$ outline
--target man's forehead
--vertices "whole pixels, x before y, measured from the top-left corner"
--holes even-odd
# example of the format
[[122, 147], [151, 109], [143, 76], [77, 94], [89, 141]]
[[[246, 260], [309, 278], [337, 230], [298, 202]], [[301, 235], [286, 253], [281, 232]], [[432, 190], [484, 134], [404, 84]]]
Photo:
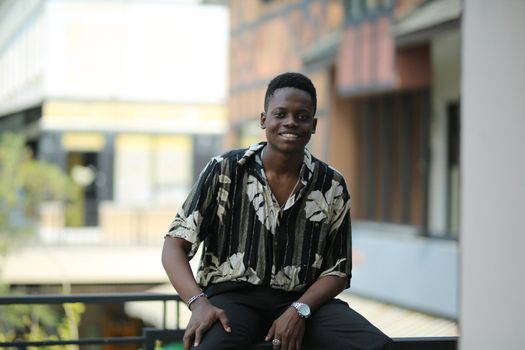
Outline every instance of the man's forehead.
[[292, 87], [284, 87], [275, 90], [274, 92], [270, 97], [269, 102], [270, 104], [276, 100], [287, 99], [287, 98], [296, 97], [304, 98], [306, 100], [302, 102], [308, 103], [310, 108], [313, 108], [313, 103], [312, 98], [308, 92], [304, 90], [298, 88]]

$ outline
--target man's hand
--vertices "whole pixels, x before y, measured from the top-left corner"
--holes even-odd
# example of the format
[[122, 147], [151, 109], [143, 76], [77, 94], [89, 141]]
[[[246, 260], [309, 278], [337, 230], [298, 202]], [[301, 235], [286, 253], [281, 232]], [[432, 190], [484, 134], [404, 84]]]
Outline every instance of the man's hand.
[[184, 350], [189, 350], [193, 337], [194, 339], [194, 346], [197, 347], [200, 343], [206, 331], [218, 320], [220, 321], [225, 331], [229, 333], [231, 332], [231, 327], [225, 312], [221, 309], [214, 306], [205, 298], [199, 298], [201, 299], [192, 304], [192, 314], [183, 337]]
[[305, 319], [300, 317], [295, 309], [289, 307], [280, 317], [275, 320], [265, 338], [266, 341], [270, 341], [277, 338], [280, 342], [279, 350], [300, 350], [302, 343], [305, 327]]

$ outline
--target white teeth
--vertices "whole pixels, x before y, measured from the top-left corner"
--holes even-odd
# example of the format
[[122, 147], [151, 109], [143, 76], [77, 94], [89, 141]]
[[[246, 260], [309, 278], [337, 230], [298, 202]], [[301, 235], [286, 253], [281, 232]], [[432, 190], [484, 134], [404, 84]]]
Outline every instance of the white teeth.
[[280, 135], [286, 138], [291, 138], [295, 139], [299, 137], [298, 136], [294, 134], [289, 133], [285, 133]]

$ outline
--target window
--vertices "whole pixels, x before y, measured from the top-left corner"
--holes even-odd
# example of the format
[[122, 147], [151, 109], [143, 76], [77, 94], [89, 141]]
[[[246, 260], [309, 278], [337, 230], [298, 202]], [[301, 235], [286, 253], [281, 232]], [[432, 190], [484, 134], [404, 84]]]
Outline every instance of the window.
[[358, 22], [362, 20], [391, 10], [393, 6], [393, 0], [345, 0], [344, 3], [345, 15], [347, 22]]
[[460, 181], [460, 106], [458, 102], [453, 102], [448, 105], [447, 112], [448, 126], [447, 139], [448, 143], [447, 180], [448, 184], [447, 201], [447, 228], [451, 235], [457, 237], [459, 229]]
[[429, 110], [428, 92], [424, 91], [391, 94], [366, 98], [357, 101], [358, 111], [358, 124], [360, 129], [359, 150], [359, 168], [357, 196], [354, 197], [359, 208], [356, 219], [370, 221], [413, 225], [424, 229], [426, 227], [428, 163], [428, 132]]

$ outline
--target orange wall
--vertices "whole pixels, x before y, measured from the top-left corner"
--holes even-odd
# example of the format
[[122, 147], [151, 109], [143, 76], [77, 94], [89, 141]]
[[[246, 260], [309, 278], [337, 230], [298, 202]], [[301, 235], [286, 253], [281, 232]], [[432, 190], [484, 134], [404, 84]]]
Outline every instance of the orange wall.
[[430, 46], [427, 44], [420, 46], [407, 48], [398, 50], [396, 54], [396, 70], [397, 75], [396, 88], [401, 89], [409, 89], [425, 87], [429, 86], [431, 81]]
[[[329, 150], [327, 162], [342, 173], [345, 178], [352, 199], [352, 203], [357, 203], [360, 194], [358, 185], [359, 181], [358, 147], [360, 134], [358, 120], [352, 100], [337, 97], [334, 93], [332, 101], [332, 112], [330, 118]], [[352, 216], [359, 216], [358, 206], [352, 206]]]
[[[341, 0], [319, 0], [307, 1], [289, 0], [265, 2], [257, 0], [231, 0], [230, 5], [230, 21], [231, 27], [230, 50], [230, 84], [229, 121], [235, 123], [256, 119], [262, 110], [265, 90], [268, 83], [277, 74], [287, 71], [304, 71], [301, 54], [311, 47], [315, 41], [343, 26], [344, 12]], [[327, 108], [326, 78], [319, 78], [319, 72], [307, 72], [317, 86], [319, 98], [319, 109]], [[324, 69], [321, 74], [328, 74]]]

